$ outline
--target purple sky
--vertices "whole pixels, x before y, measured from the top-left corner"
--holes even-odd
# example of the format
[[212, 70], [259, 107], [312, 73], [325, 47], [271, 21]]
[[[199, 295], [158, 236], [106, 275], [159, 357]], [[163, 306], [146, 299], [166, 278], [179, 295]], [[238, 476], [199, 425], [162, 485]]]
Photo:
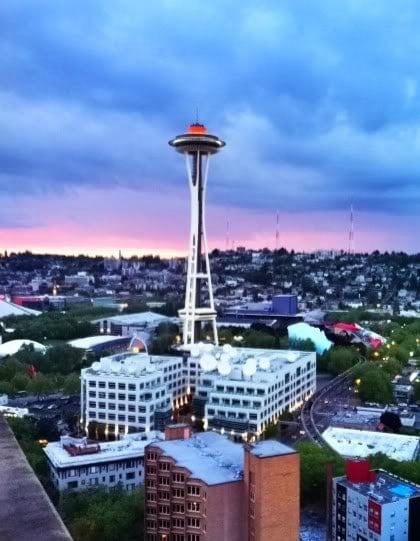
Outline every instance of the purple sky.
[[199, 107], [200, 120], [227, 142], [226, 148], [210, 164], [208, 196], [208, 234], [211, 247], [226, 248], [226, 222], [231, 244], [274, 248], [277, 210], [280, 216], [280, 245], [299, 250], [348, 249], [349, 205], [355, 206], [355, 250], [390, 250], [419, 251], [420, 207], [420, 102], [418, 98], [420, 70], [420, 13], [414, 0], [408, 0], [398, 7], [378, 0], [338, 3], [334, 1], [240, 1], [199, 3], [192, 0], [147, 2], [88, 0], [4, 0], [0, 6], [0, 174], [0, 249], [65, 252], [118, 253], [184, 254], [188, 243], [189, 197], [183, 160], [167, 144], [168, 140], [185, 129]]

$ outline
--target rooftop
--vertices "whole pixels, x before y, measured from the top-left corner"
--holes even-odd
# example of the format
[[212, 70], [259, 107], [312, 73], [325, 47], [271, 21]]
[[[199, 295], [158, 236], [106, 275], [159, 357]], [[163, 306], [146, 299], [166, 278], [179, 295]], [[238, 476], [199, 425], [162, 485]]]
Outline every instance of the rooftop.
[[110, 342], [122, 341], [123, 342], [128, 340], [130, 338], [120, 336], [100, 335], [95, 335], [97, 336], [92, 336], [73, 340], [68, 342], [69, 345], [75, 348], [84, 349], [89, 349], [96, 346]]
[[260, 458], [266, 458], [290, 454], [294, 454], [297, 452], [294, 449], [274, 440], [263, 440], [249, 446], [250, 453]]
[[105, 317], [94, 320], [93, 323], [96, 323], [105, 320], [113, 323], [117, 325], [136, 325], [153, 324], [165, 321], [169, 319], [168, 317], [160, 314], [149, 311], [145, 312], [142, 312], [130, 314], [112, 316], [110, 317]]
[[333, 427], [329, 426], [323, 433], [323, 437], [328, 444], [337, 452], [341, 455], [347, 457], [359, 457], [363, 458], [378, 453], [382, 453], [393, 459], [400, 461], [411, 461], [416, 459], [418, 455], [420, 447], [420, 438], [413, 436], [408, 436], [397, 434]]
[[86, 438], [78, 438], [62, 437], [60, 441], [47, 443], [49, 444], [43, 449], [47, 456], [53, 465], [58, 468], [66, 468], [81, 465], [101, 463], [127, 459], [135, 457], [144, 456], [144, 449], [149, 444], [160, 439], [164, 439], [164, 434], [157, 431], [153, 431], [148, 433], [139, 433], [126, 435], [121, 440], [108, 442], [94, 443], [88, 442]]
[[345, 477], [337, 479], [341, 484], [350, 488], [354, 489], [368, 497], [382, 503], [388, 503], [413, 497], [420, 497], [420, 486], [408, 482], [398, 477], [381, 470], [377, 470], [376, 480], [371, 483], [366, 483], [354, 484]]
[[23, 306], [12, 303], [2, 299], [0, 299], [0, 319], [6, 317], [10, 316], [31, 315], [38, 315], [42, 313], [36, 310], [30, 309]]
[[161, 449], [164, 455], [172, 458], [176, 461], [177, 465], [188, 469], [191, 473], [191, 478], [200, 479], [208, 485], [213, 485], [242, 480], [243, 472], [244, 453], [242, 445], [231, 441], [225, 437], [214, 432], [205, 432], [184, 440], [176, 440], [156, 442], [152, 445]]
[[84, 374], [99, 376], [125, 377], [138, 378], [144, 376], [153, 374], [159, 371], [163, 370], [163, 366], [169, 362], [179, 362], [183, 359], [179, 357], [169, 356], [151, 356], [145, 353], [140, 353], [136, 354], [131, 352], [125, 352], [101, 358], [99, 362], [95, 362], [89, 367], [81, 371]]

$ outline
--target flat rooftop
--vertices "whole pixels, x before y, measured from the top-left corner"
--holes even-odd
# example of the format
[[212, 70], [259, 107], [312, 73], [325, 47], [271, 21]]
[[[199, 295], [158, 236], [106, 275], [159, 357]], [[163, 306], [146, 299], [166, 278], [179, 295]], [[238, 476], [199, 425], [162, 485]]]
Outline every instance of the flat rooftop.
[[64, 524], [25, 457], [5, 419], [0, 414], [0, 540], [5, 541], [73, 541]]
[[393, 459], [400, 461], [409, 461], [416, 460], [420, 449], [420, 438], [414, 436], [410, 436], [372, 431], [342, 428], [329, 426], [323, 433], [323, 437], [328, 444], [339, 454], [346, 457], [357, 457], [364, 458], [377, 453], [382, 453]]
[[296, 450], [281, 443], [277, 441], [273, 440], [263, 440], [249, 446], [250, 453], [260, 458], [267, 458], [277, 456], [282, 456], [290, 454], [296, 454]]
[[383, 503], [389, 503], [413, 497], [420, 497], [420, 486], [414, 484], [406, 481], [398, 477], [381, 470], [376, 471], [377, 476], [375, 481], [371, 483], [361, 483], [356, 485], [350, 481], [345, 477], [338, 479], [340, 484], [357, 491], [362, 494]]
[[205, 432], [184, 440], [174, 440], [158, 442], [153, 443], [152, 445], [162, 450], [164, 455], [173, 458], [179, 467], [183, 467], [190, 471], [192, 478], [200, 479], [208, 485], [214, 485], [242, 480], [243, 476], [244, 452], [242, 444], [234, 443], [225, 437], [214, 432]]
[[[45, 453], [53, 465], [57, 468], [65, 468], [93, 464], [104, 463], [144, 456], [144, 450], [147, 445], [160, 439], [164, 440], [164, 436], [163, 432], [154, 431], [147, 433], [139, 433], [126, 435], [121, 440], [106, 442], [87, 442], [86, 439], [62, 438], [60, 441], [48, 443], [44, 450]], [[89, 448], [93, 451], [95, 447], [99, 450], [90, 454], [76, 454], [72, 455], [64, 446], [65, 443], [72, 443], [81, 450]]]
[[135, 325], [154, 324], [160, 322], [166, 321], [170, 319], [169, 317], [156, 313], [149, 311], [145, 312], [142, 312], [130, 314], [118, 315], [108, 317], [104, 317], [97, 319], [93, 320], [92, 323], [96, 323], [100, 322], [104, 320], [111, 322], [117, 325]]
[[89, 349], [96, 346], [112, 342], [122, 341], [120, 342], [128, 341], [132, 338], [125, 336], [101, 335], [92, 336], [73, 340], [72, 340], [67, 343], [74, 348], [85, 349]]

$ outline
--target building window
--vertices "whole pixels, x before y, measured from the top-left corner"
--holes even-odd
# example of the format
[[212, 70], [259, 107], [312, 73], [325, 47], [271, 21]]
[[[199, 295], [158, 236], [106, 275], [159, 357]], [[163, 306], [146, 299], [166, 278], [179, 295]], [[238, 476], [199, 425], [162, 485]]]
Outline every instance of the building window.
[[175, 473], [173, 476], [173, 481], [176, 482], [184, 482], [185, 478], [184, 474], [179, 473]]
[[159, 508], [159, 513], [161, 514], [168, 515], [170, 514], [170, 510], [169, 505], [160, 505]]
[[187, 488], [187, 493], [188, 495], [199, 496], [200, 494], [200, 486], [196, 485], [188, 485]]
[[170, 499], [170, 495], [169, 491], [163, 491], [159, 490], [158, 495], [159, 495], [159, 499], [165, 501], [169, 501]]
[[160, 462], [159, 465], [159, 470], [164, 471], [169, 471], [170, 469], [170, 463], [168, 462]]
[[200, 528], [200, 520], [199, 518], [187, 517], [187, 526], [189, 527], [196, 528]]
[[133, 479], [135, 478], [135, 472], [130, 472], [126, 473], [126, 480]]
[[193, 501], [195, 502], [188, 501], [190, 502], [187, 502], [187, 510], [190, 512], [200, 512], [200, 504], [201, 503]]
[[185, 527], [185, 523], [184, 519], [179, 518], [175, 518], [173, 519], [172, 520], [172, 526], [176, 528], [183, 528]]
[[160, 476], [159, 479], [159, 483], [160, 485], [164, 485], [169, 486], [169, 479], [168, 477], [164, 477]]
[[173, 497], [180, 498], [184, 498], [184, 496], [185, 494], [183, 489], [175, 488], [177, 489], [173, 489]]

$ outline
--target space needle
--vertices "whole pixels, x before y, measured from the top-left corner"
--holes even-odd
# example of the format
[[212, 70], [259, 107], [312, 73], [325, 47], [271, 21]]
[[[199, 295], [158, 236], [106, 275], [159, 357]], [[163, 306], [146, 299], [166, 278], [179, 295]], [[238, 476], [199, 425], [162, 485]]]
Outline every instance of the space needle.
[[[216, 312], [214, 304], [209, 261], [208, 246], [205, 223], [205, 197], [210, 156], [217, 153], [226, 143], [214, 135], [209, 134], [207, 129], [203, 124], [195, 123], [189, 126], [186, 133], [177, 136], [168, 143], [186, 158], [187, 171], [191, 200], [190, 229], [190, 236], [185, 303], [185, 307], [178, 312], [183, 322], [183, 345], [187, 348], [201, 339], [201, 326], [203, 322], [212, 324], [214, 343], [218, 345], [218, 339], [216, 323]], [[203, 285], [207, 285], [208, 301], [204, 302], [203, 295]]]

